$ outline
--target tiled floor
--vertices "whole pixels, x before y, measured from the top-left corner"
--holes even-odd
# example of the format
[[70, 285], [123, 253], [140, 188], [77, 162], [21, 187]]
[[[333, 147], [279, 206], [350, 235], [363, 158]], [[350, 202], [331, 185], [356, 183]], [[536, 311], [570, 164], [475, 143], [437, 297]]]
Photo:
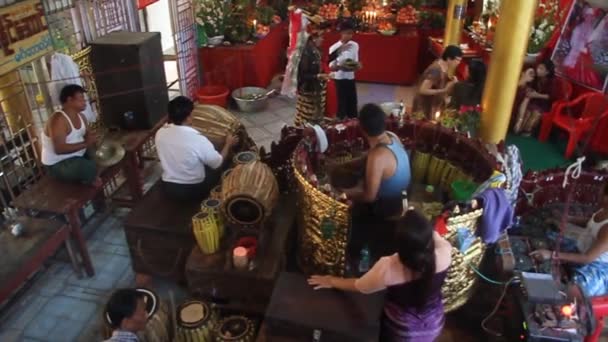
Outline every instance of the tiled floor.
[[[110, 208], [107, 213], [98, 213], [83, 227], [88, 238], [88, 245], [97, 274], [91, 278], [78, 279], [65, 258], [60, 255], [48, 261], [48, 267], [37, 274], [0, 313], [0, 342], [24, 341], [55, 341], [59, 342], [74, 341], [100, 341], [100, 323], [103, 306], [113, 289], [134, 286], [134, 275], [130, 265], [130, 257], [121, 223], [129, 212], [124, 209], [114, 209]], [[259, 145], [269, 147], [270, 143], [279, 136], [281, 128], [287, 124], [292, 124], [295, 112], [294, 101], [281, 97], [271, 100], [266, 111], [258, 113], [235, 113], [248, 129], [250, 135]], [[412, 93], [411, 88], [369, 84], [359, 84], [359, 103], [393, 101], [403, 99], [407, 104], [411, 103]], [[178, 302], [187, 296], [184, 290], [168, 282], [155, 280], [155, 288], [163, 298], [168, 298], [169, 291], [173, 292]]]

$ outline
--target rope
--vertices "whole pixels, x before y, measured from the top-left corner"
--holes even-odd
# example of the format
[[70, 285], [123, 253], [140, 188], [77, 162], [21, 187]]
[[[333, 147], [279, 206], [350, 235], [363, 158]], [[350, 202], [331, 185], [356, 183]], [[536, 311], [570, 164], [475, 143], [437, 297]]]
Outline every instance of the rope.
[[570, 175], [573, 179], [577, 179], [579, 178], [582, 171], [582, 165], [586, 158], [587, 157], [584, 156], [577, 158], [577, 161], [566, 168], [566, 169], [562, 186], [565, 189], [568, 184], [568, 179]]

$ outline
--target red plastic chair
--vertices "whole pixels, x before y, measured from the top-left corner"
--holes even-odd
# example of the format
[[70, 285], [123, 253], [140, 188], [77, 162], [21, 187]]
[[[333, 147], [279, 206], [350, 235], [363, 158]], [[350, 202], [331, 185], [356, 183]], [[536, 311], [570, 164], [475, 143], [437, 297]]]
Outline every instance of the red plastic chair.
[[538, 136], [540, 141], [543, 134], [542, 127], [550, 127], [552, 121], [555, 116], [556, 111], [555, 110], [557, 106], [561, 103], [565, 103], [571, 100], [573, 91], [573, 88], [570, 82], [562, 78], [556, 77], [556, 82], [552, 90], [551, 98], [555, 99], [552, 104], [551, 110], [548, 112], [544, 112], [542, 115], [541, 134]]
[[[566, 102], [560, 102], [554, 105], [551, 112], [547, 116], [543, 117], [539, 139], [541, 141], [546, 141], [548, 138], [553, 125], [555, 125], [568, 132], [569, 136], [568, 144], [565, 153], [565, 158], [569, 159], [572, 155], [581, 137], [595, 125], [597, 125], [603, 118], [608, 116], [608, 103], [603, 94], [597, 93], [585, 93], [572, 101]], [[582, 107], [581, 111], [571, 111], [570, 108], [578, 109]]]

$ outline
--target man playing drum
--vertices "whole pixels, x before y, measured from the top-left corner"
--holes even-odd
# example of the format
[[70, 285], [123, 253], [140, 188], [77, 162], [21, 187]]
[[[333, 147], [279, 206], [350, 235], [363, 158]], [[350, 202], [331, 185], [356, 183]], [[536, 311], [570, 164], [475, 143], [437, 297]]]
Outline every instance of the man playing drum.
[[374, 104], [367, 104], [360, 110], [359, 119], [362, 132], [370, 147], [366, 158], [355, 162], [349, 166], [365, 170], [364, 180], [352, 188], [342, 190], [355, 204], [353, 211], [353, 226], [351, 239], [349, 246], [349, 253], [358, 253], [365, 244], [369, 244], [370, 252], [374, 258], [390, 254], [395, 252], [390, 246], [393, 234], [390, 221], [392, 218], [401, 216], [403, 210], [402, 205], [402, 194], [409, 186], [411, 178], [410, 162], [407, 152], [397, 136], [385, 130], [385, 113], [380, 107]]
[[136, 342], [139, 340], [136, 334], [145, 329], [147, 320], [146, 304], [144, 300], [144, 294], [134, 289], [122, 289], [113, 293], [106, 306], [106, 313], [113, 329], [114, 329], [111, 338], [103, 342]]
[[220, 168], [228, 157], [238, 140], [235, 136], [228, 135], [221, 151], [217, 152], [209, 139], [191, 127], [194, 105], [191, 100], [179, 95], [168, 104], [168, 113], [169, 123], [158, 130], [155, 139], [156, 147], [163, 171], [162, 178], [163, 189], [168, 196], [177, 200], [201, 200], [207, 197], [211, 189], [218, 183], [221, 173]]

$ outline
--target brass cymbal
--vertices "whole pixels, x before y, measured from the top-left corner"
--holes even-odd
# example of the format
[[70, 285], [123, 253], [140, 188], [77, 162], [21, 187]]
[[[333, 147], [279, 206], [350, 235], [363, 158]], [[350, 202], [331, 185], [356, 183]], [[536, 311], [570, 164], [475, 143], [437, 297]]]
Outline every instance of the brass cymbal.
[[121, 161], [124, 157], [126, 152], [122, 144], [116, 141], [112, 140], [105, 140], [98, 146], [95, 152], [95, 160], [97, 164], [103, 167], [109, 167], [115, 165]]

